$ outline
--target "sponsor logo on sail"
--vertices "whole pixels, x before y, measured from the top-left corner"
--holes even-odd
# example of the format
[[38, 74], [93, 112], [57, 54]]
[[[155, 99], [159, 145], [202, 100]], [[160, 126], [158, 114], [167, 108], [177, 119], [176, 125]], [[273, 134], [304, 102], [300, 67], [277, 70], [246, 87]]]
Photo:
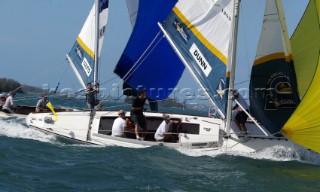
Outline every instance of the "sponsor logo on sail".
[[173, 22], [173, 26], [180, 35], [186, 44], [189, 41], [190, 37], [190, 36], [187, 31], [185, 31], [186, 28], [184, 24], [179, 22], [176, 18]]
[[79, 58], [82, 59], [83, 57], [82, 51], [80, 47], [78, 46], [76, 46], [76, 52]]
[[89, 63], [88, 62], [86, 58], [84, 58], [81, 65], [82, 65], [83, 68], [87, 76], [89, 77], [92, 71], [92, 68], [91, 68]]
[[265, 110], [276, 110], [282, 108], [292, 108], [296, 107], [296, 103], [294, 99], [293, 92], [289, 77], [283, 73], [282, 72], [278, 72], [271, 75], [267, 82], [266, 96], [265, 101]]
[[189, 51], [200, 68], [205, 75], [207, 77], [208, 77], [210, 73], [212, 70], [212, 69], [209, 63], [201, 52], [199, 48], [195, 45], [197, 44], [193, 44], [189, 50]]

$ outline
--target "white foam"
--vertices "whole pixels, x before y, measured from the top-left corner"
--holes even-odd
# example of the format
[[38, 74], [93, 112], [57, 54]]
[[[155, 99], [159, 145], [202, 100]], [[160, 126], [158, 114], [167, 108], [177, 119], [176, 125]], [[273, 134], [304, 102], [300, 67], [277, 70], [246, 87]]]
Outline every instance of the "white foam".
[[264, 150], [254, 153], [248, 153], [236, 154], [239, 155], [244, 156], [255, 159], [263, 159], [275, 161], [297, 161], [310, 164], [320, 165], [320, 154], [297, 145], [294, 145], [290, 147], [280, 146], [276, 146], [264, 149]]
[[29, 128], [21, 123], [21, 121], [19, 124], [19, 119], [13, 119], [15, 118], [11, 119], [5, 119], [7, 120], [0, 119], [0, 135], [6, 136], [8, 137], [17, 138], [30, 139], [37, 140], [43, 142], [45, 142], [54, 143], [56, 140], [55, 136], [46, 134], [36, 130]]
[[181, 153], [189, 156], [197, 157], [202, 156], [208, 156], [215, 157], [222, 154], [226, 154], [224, 153], [219, 150], [214, 150], [194, 149], [191, 150], [186, 148], [178, 148], [180, 149], [176, 149]]
[[310, 164], [320, 165], [320, 154], [315, 152], [296, 145], [295, 145], [291, 147], [279, 146], [274, 146], [254, 153], [236, 152], [225, 152], [218, 150], [206, 150], [208, 151], [200, 150], [194, 150], [184, 149], [182, 148], [177, 150], [185, 155], [198, 157], [199, 156], [206, 156], [215, 157], [220, 155], [224, 155], [239, 156], [262, 160], [281, 161], [297, 161]]

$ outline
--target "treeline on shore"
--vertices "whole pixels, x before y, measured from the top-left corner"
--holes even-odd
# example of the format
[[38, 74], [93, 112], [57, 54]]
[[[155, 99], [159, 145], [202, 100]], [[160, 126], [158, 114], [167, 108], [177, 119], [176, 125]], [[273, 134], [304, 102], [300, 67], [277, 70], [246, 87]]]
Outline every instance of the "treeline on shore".
[[1, 92], [6, 92], [15, 91], [17, 93], [28, 93], [33, 92], [33, 93], [37, 92], [41, 92], [42, 90], [39, 88], [31, 86], [25, 85], [20, 84], [19, 82], [13, 79], [4, 78], [0, 78], [0, 88]]

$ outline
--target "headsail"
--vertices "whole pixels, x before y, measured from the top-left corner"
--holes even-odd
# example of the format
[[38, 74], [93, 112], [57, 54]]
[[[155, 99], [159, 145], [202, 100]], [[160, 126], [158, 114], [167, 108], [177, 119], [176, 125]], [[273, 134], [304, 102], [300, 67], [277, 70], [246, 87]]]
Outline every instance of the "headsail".
[[319, 118], [320, 110], [320, 105], [319, 101], [320, 95], [320, 21], [320, 0], [310, 0], [306, 10], [291, 40], [294, 59], [298, 82], [298, 86], [301, 93], [302, 101], [294, 113], [287, 122], [282, 130], [283, 134], [293, 141], [303, 146], [318, 152], [320, 152], [320, 122]]
[[294, 70], [289, 39], [282, 9], [281, 1], [275, 0], [267, 0], [264, 16], [262, 29], [255, 60], [252, 68], [250, 84], [250, 111], [272, 134], [277, 133], [281, 129], [295, 109], [299, 102], [299, 97], [298, 97]]
[[[95, 24], [96, 17], [95, 19], [95, 4], [94, 4], [79, 35], [76, 40], [76, 41], [71, 50], [67, 56], [68, 61], [75, 73], [83, 88], [85, 88], [87, 82], [93, 82], [94, 78], [94, 74], [95, 52], [96, 33]], [[99, 0], [100, 7], [99, 8], [99, 45], [102, 45], [104, 37], [105, 27], [107, 22], [108, 14], [108, 6], [109, 0]], [[100, 57], [101, 49], [102, 46], [99, 46], [98, 57]]]
[[178, 57], [172, 49], [167, 41], [163, 36], [156, 22], [162, 22], [170, 12], [177, 1], [178, 0], [136, 0], [136, 7], [138, 11], [134, 17], [134, 26], [133, 31], [124, 51], [114, 71], [120, 77], [129, 85], [134, 88], [145, 88], [148, 98], [159, 100], [166, 99], [171, 94], [181, 77], [184, 70], [184, 67]]
[[231, 20], [233, 13], [233, 0], [225, 1], [220, 0], [216, 1], [203, 0], [199, 1], [180, 0], [176, 6], [163, 24], [164, 29], [172, 43], [179, 53], [186, 66], [199, 84], [207, 93], [211, 101], [215, 104], [220, 116], [224, 117], [225, 113], [225, 107], [226, 101], [224, 95], [226, 76], [226, 67], [228, 59], [228, 55], [229, 41], [232, 23]]
[[139, 6], [139, 0], [126, 0], [127, 7], [129, 15], [130, 21], [132, 25], [133, 28], [135, 25], [135, 24], [137, 17]]

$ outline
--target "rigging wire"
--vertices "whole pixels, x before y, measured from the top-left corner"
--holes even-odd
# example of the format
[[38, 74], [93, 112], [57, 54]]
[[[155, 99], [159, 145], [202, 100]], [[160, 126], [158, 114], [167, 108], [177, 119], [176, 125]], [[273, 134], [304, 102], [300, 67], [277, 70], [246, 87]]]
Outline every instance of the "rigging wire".
[[[141, 65], [145, 60], [152, 52], [158, 45], [160, 42], [164, 37], [162, 36], [158, 40], [158, 38], [161, 33], [160, 29], [159, 31], [152, 41], [150, 43], [146, 49], [139, 58], [129, 70], [124, 76], [122, 80], [121, 78], [117, 83], [119, 83], [122, 81], [120, 80], [126, 81]], [[108, 94], [100, 101], [97, 108], [102, 106], [102, 105], [110, 96], [110, 94], [112, 90], [110, 90]], [[116, 77], [110, 80], [110, 81], [116, 78]], [[121, 98], [123, 96], [122, 94]], [[105, 81], [104, 83], [106, 83]]]
[[[160, 34], [161, 32], [160, 30], [155, 37], [144, 52], [142, 54], [139, 58], [134, 64], [123, 78], [123, 81], [126, 81], [140, 66], [145, 60], [152, 52], [157, 46], [163, 38], [162, 36], [157, 42], [154, 46], [153, 44], [156, 40]], [[154, 47], [151, 47], [152, 45]], [[151, 51], [150, 49], [151, 48]]]
[[[35, 82], [40, 80], [42, 78], [46, 76], [48, 76], [48, 74], [52, 74], [52, 70], [53, 71], [57, 69], [65, 63], [63, 62], [58, 63], [60, 64], [54, 65], [50, 65], [52, 66], [43, 71], [45, 72], [38, 72], [40, 71], [34, 72], [36, 73], [31, 76], [34, 77], [25, 83], [26, 84], [31, 84]], [[20, 86], [13, 90], [11, 91], [13, 92], [17, 91], [17, 90], [22, 88], [23, 87], [25, 86], [23, 85]]]
[[60, 79], [60, 80], [57, 85], [54, 91], [54, 93], [55, 95], [60, 85], [60, 83], [65, 75], [66, 72], [68, 68], [68, 66], [66, 66], [66, 68], [63, 74]]
[[99, 84], [102, 85], [112, 81], [113, 80], [118, 78], [119, 77], [114, 77], [110, 79], [106, 81], [105, 81], [102, 83]]
[[239, 85], [250, 81], [251, 80], [247, 80], [237, 83], [235, 83], [235, 85]]

